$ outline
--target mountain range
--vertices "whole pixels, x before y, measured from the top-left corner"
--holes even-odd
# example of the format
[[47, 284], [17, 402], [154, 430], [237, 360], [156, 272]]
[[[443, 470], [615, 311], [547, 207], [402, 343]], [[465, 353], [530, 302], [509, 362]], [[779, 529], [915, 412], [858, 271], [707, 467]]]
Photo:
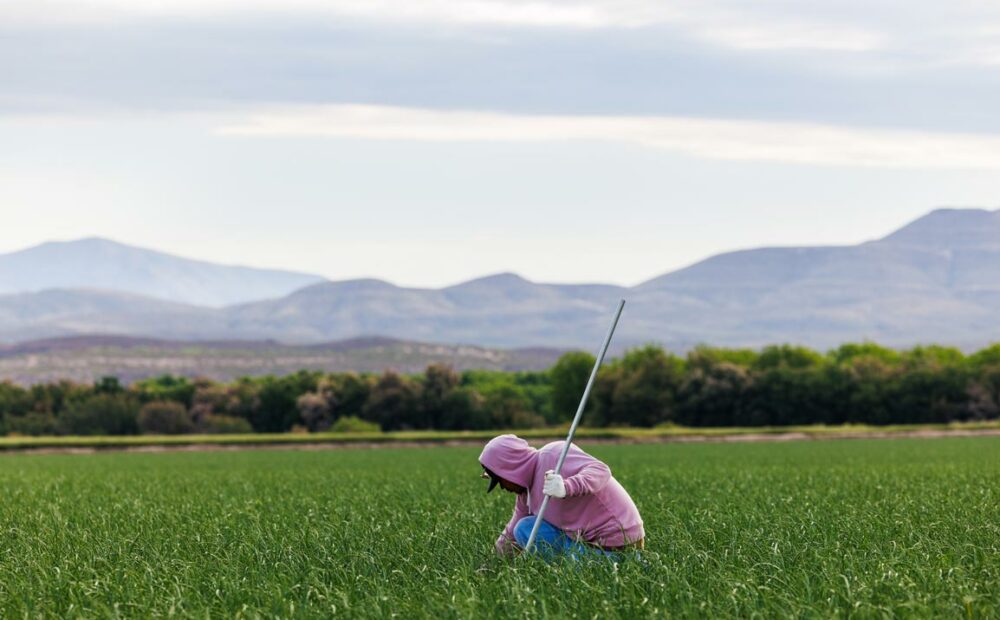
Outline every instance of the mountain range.
[[68, 242], [50, 242], [0, 256], [0, 294], [79, 288], [120, 291], [182, 303], [218, 307], [285, 295], [304, 286], [325, 280], [320, 276], [296, 272], [222, 265], [179, 257], [99, 238], [87, 238]]
[[327, 281], [309, 274], [231, 267], [174, 257], [97, 238], [43, 245], [0, 257], [0, 317], [0, 341], [15, 342], [46, 337], [101, 333], [174, 339], [270, 339], [290, 343], [310, 343], [373, 335], [409, 340], [507, 347], [541, 346], [595, 348], [619, 297], [629, 300], [616, 338], [619, 348], [651, 341], [682, 350], [699, 343], [727, 346], [757, 346], [786, 341], [825, 349], [846, 341], [872, 340], [896, 347], [931, 341], [974, 349], [1000, 339], [1000, 210], [938, 209], [881, 239], [850, 246], [764, 248], [723, 253], [632, 287], [535, 283], [506, 272], [439, 289], [404, 288], [379, 280]]

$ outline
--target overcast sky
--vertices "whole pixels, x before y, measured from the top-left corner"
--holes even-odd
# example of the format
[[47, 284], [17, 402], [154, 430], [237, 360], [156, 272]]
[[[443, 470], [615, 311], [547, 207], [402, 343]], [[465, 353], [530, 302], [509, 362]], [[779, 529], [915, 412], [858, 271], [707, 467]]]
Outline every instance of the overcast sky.
[[817, 1], [507, 0], [100, 0], [65, 2], [7, 0], [0, 9], [0, 251], [15, 250], [47, 240], [99, 236], [213, 261], [304, 270], [336, 279], [371, 276], [406, 285], [437, 286], [507, 270], [541, 281], [635, 283], [724, 250], [758, 246], [854, 243], [878, 237], [937, 206], [1000, 207], [1000, 3], [989, 1]]

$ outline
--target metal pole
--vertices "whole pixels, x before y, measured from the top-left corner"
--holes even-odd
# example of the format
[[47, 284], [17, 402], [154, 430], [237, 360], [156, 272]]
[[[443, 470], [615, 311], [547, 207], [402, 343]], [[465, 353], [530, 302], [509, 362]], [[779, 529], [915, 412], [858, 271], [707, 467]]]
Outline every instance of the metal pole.
[[[596, 359], [595, 364], [568, 433], [565, 443], [554, 470], [556, 474], [560, 473], [589, 396], [592, 387], [606, 353], [625, 304], [625, 299], [621, 299], [606, 337]], [[532, 548], [550, 498], [551, 497], [545, 494], [525, 547], [525, 552], [529, 552]]]

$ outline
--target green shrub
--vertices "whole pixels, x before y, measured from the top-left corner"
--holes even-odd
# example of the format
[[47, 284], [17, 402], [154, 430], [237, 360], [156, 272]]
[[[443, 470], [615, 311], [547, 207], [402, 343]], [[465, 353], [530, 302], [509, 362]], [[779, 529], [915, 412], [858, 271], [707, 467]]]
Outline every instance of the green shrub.
[[186, 408], [178, 402], [161, 400], [150, 402], [143, 406], [138, 417], [139, 430], [144, 434], [180, 434], [191, 433], [194, 429], [194, 425]]
[[186, 377], [167, 375], [147, 378], [131, 384], [130, 390], [136, 394], [142, 402], [163, 401], [173, 401], [183, 404], [186, 408], [191, 408], [194, 393], [196, 389], [196, 384]]
[[127, 395], [120, 393], [100, 393], [69, 404], [59, 417], [57, 430], [63, 435], [125, 435], [136, 434], [138, 430], [137, 420], [139, 409], [137, 402]]
[[249, 421], [243, 418], [232, 416], [209, 414], [202, 417], [198, 430], [203, 433], [210, 434], [243, 434], [252, 433], [253, 429]]
[[22, 416], [8, 416], [5, 420], [5, 427], [4, 432], [13, 434], [34, 436], [55, 435], [57, 428], [57, 419], [51, 413], [45, 412], [34, 412], [34, 411]]
[[493, 423], [485, 409], [485, 398], [475, 390], [467, 387], [460, 387], [449, 392], [442, 403], [442, 411], [439, 422], [441, 430], [483, 430], [493, 428]]
[[411, 378], [393, 371], [385, 371], [372, 388], [362, 414], [366, 419], [379, 422], [382, 429], [389, 430], [411, 429], [417, 427], [420, 415], [419, 398], [419, 384]]
[[336, 420], [330, 428], [330, 431], [340, 433], [371, 433], [380, 432], [380, 426], [376, 423], [363, 420], [355, 416], [342, 416]]
[[551, 381], [551, 405], [554, 418], [551, 422], [572, 420], [577, 408], [595, 362], [595, 357], [589, 353], [578, 351], [573, 351], [562, 355], [550, 371]]

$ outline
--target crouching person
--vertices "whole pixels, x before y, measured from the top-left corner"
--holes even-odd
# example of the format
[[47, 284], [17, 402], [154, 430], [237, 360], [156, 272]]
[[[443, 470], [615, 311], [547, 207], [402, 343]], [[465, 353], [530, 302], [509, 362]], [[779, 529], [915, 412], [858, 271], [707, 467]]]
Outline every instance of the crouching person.
[[575, 558], [602, 556], [616, 557], [620, 552], [644, 548], [643, 522], [631, 497], [612, 475], [608, 466], [572, 444], [559, 475], [553, 472], [564, 445], [562, 441], [550, 443], [539, 449], [532, 448], [524, 439], [508, 434], [496, 437], [487, 443], [478, 460], [484, 469], [483, 477], [491, 480], [487, 493], [498, 485], [506, 491], [516, 494], [513, 516], [496, 542], [496, 549], [501, 555], [512, 554], [524, 549], [536, 519], [535, 514], [542, 503], [544, 494], [551, 496], [532, 551], [549, 557], [564, 555]]

